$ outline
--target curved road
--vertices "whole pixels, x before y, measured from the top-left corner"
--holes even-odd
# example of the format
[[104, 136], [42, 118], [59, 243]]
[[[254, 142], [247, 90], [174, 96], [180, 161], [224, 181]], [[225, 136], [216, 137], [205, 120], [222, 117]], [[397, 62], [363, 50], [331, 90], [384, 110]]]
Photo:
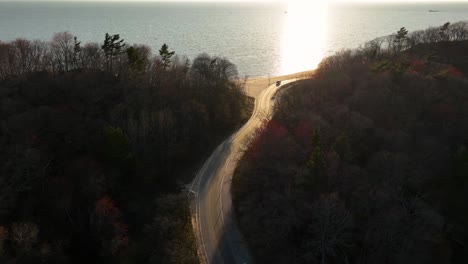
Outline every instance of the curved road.
[[252, 116], [244, 126], [220, 144], [200, 169], [190, 187], [189, 194], [195, 194], [191, 205], [193, 222], [199, 251], [202, 256], [202, 263], [214, 264], [223, 263], [253, 263], [248, 250], [236, 225], [232, 207], [231, 184], [233, 174], [238, 161], [243, 153], [243, 149], [253, 132], [261, 125], [263, 120], [272, 114], [273, 97], [280, 87], [290, 83], [295, 80], [285, 80], [279, 88], [274, 84], [265, 89], [257, 96]]

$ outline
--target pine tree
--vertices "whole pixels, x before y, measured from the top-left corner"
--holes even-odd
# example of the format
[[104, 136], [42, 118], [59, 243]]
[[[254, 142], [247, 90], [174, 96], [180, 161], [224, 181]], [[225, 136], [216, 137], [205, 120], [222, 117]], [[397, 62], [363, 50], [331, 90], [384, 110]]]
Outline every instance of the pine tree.
[[160, 57], [161, 55], [162, 66], [165, 70], [166, 69], [170, 66], [171, 62], [171, 58], [175, 53], [174, 51], [170, 52], [168, 48], [168, 45], [164, 43], [159, 51]]
[[130, 47], [126, 50], [128, 62], [131, 69], [137, 71], [142, 71], [144, 70], [145, 62], [145, 57], [140, 54], [137, 48], [133, 47]]
[[309, 188], [316, 189], [322, 189], [325, 185], [326, 189], [328, 185], [327, 178], [325, 173], [326, 165], [326, 161], [325, 154], [322, 150], [322, 145], [320, 133], [320, 129], [315, 129], [312, 138], [313, 150], [307, 162], [307, 166], [309, 170], [309, 174], [307, 175], [306, 182]]
[[106, 32], [104, 44], [100, 47], [104, 50], [104, 54], [106, 59], [106, 67], [108, 71], [112, 71], [114, 58], [123, 53], [123, 48], [127, 45], [123, 43], [125, 39], [120, 39], [120, 34], [110, 35]]
[[77, 37], [75, 35], [74, 39], [74, 43], [73, 58], [73, 66], [76, 68], [78, 68], [79, 64], [79, 56], [81, 52], [81, 41], [78, 41]]
[[395, 46], [396, 52], [399, 52], [403, 50], [408, 40], [407, 34], [408, 36], [408, 30], [404, 27], [402, 27], [397, 33], [394, 42], [395, 42]]
[[441, 41], [447, 41], [451, 38], [450, 37], [448, 33], [448, 31], [450, 24], [450, 22], [446, 22], [445, 24], [440, 27], [439, 32], [440, 37]]

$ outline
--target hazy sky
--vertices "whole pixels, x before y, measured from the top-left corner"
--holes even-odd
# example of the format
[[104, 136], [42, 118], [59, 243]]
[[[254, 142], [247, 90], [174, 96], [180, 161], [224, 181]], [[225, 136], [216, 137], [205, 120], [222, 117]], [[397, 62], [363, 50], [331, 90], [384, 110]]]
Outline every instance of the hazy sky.
[[372, 2], [376, 3], [399, 2], [438, 2], [442, 3], [455, 2], [464, 2], [468, 3], [468, 0], [0, 0], [0, 2], [266, 2], [264, 3], [273, 2], [286, 2], [309, 1], [313, 1], [336, 2]]
[[35, 2], [79, 2], [81, 1], [85, 2], [282, 2], [305, 1], [315, 1], [338, 2], [467, 2], [468, 4], [468, 0], [0, 0], [0, 2], [16, 2], [20, 1]]

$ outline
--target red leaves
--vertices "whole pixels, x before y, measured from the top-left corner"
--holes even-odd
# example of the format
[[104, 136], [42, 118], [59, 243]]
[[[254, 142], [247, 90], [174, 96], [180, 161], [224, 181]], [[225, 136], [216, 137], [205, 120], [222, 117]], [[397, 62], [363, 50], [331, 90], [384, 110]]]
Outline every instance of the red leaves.
[[434, 75], [434, 78], [439, 79], [446, 79], [450, 77], [451, 78], [464, 78], [463, 74], [455, 67], [450, 65], [445, 68], [442, 69]]
[[115, 233], [116, 233], [114, 238], [113, 241], [114, 255], [116, 251], [121, 248], [127, 247], [129, 242], [128, 233], [128, 226], [124, 224], [118, 223], [114, 223]]
[[426, 69], [424, 61], [414, 58], [410, 61], [410, 65], [408, 70], [413, 73], [423, 73], [425, 70]]
[[128, 227], [124, 224], [119, 221], [121, 214], [120, 210], [115, 204], [110, 197], [105, 196], [95, 202], [95, 212], [99, 219], [98, 224], [99, 227], [98, 230], [108, 230], [106, 231], [99, 231], [101, 232], [100, 236], [104, 246], [105, 250], [113, 255], [117, 254], [119, 249], [123, 248], [127, 246], [129, 242], [128, 235]]
[[250, 143], [249, 142], [248, 148], [245, 154], [248, 160], [256, 159], [257, 158], [262, 155], [261, 154], [260, 152], [261, 148], [260, 147], [264, 131], [265, 131], [265, 124], [264, 124], [256, 130], [253, 134], [253, 138]]
[[267, 135], [268, 135], [270, 140], [275, 140], [280, 139], [286, 136], [287, 134], [287, 129], [273, 121], [269, 121], [266, 126]]
[[277, 146], [279, 141], [285, 139], [288, 133], [287, 129], [283, 126], [271, 120], [264, 123], [254, 134], [254, 139], [250, 142], [249, 147], [246, 153], [246, 157], [251, 160], [252, 159], [257, 159], [261, 157], [265, 154], [274, 151], [270, 148]]
[[[413, 74], [419, 74], [424, 75], [429, 74], [431, 70], [431, 66], [426, 64], [426, 62], [420, 59], [416, 58], [412, 58], [410, 61], [409, 66], [407, 72]], [[459, 70], [455, 67], [451, 65], [449, 65], [441, 68], [437, 68], [438, 72], [435, 73], [434, 77], [437, 78], [441, 79], [445, 79], [449, 77], [459, 78], [463, 78], [464, 77], [461, 71]]]
[[311, 122], [307, 120], [302, 120], [304, 121], [299, 122], [294, 131], [294, 135], [298, 143], [304, 146], [310, 146], [311, 144], [311, 136], [313, 133], [313, 127]]
[[101, 217], [108, 217], [112, 219], [114, 219], [118, 218], [121, 214], [120, 210], [108, 196], [105, 196], [100, 199], [96, 201], [95, 208], [96, 214]]
[[304, 150], [309, 151], [312, 149], [312, 137], [314, 129], [312, 122], [306, 119], [298, 122], [296, 126], [292, 128], [291, 132], [284, 126], [272, 120], [266, 122], [254, 133], [254, 137], [250, 143], [246, 154], [247, 160], [259, 160], [260, 158], [271, 159], [272, 155], [279, 154], [282, 156], [289, 152], [290, 147], [288, 147], [291, 143], [289, 133], [292, 137]]
[[463, 75], [457, 68], [453, 66], [449, 66], [446, 70], [447, 74], [448, 75], [452, 77], [461, 78], [463, 77]]

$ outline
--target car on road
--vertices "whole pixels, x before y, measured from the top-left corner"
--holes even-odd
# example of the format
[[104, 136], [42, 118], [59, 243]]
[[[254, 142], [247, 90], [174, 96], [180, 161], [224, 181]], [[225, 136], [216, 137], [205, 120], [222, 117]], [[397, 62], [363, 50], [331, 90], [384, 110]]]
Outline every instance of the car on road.
[[277, 81], [276, 84], [277, 87], [281, 85], [281, 81]]

